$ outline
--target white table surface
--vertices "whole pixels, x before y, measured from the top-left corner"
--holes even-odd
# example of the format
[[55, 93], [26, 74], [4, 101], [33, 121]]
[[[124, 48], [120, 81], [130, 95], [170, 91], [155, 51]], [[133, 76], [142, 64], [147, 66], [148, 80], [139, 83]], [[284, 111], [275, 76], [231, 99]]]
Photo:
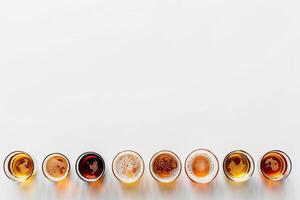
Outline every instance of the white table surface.
[[[180, 200], [212, 199], [233, 200], [294, 200], [299, 199], [300, 175], [299, 169], [300, 95], [300, 21], [299, 1], [257, 0], [252, 1], [238, 0], [106, 0], [80, 1], [76, 0], [26, 1], [0, 1], [0, 162], [9, 153], [17, 149], [28, 151], [35, 156], [39, 164], [39, 170], [35, 181], [24, 186], [9, 181], [0, 169], [0, 200], [83, 200], [94, 199], [117, 200]], [[183, 161], [194, 148], [210, 148], [218, 157], [221, 163], [227, 152], [236, 149], [245, 149], [257, 160], [265, 152], [272, 149], [282, 149], [292, 157], [294, 169], [291, 175], [283, 184], [270, 186], [264, 183], [256, 170], [251, 180], [244, 184], [233, 185], [227, 182], [221, 169], [216, 182], [206, 187], [194, 186], [183, 172], [176, 184], [165, 187], [157, 184], [147, 170], [140, 184], [130, 187], [121, 186], [111, 173], [111, 161], [118, 152], [127, 149], [137, 150], [143, 157], [147, 165], [151, 156], [158, 150], [167, 149], [175, 151]], [[63, 152], [71, 159], [72, 167], [79, 154], [91, 149], [102, 154], [108, 166], [107, 173], [102, 185], [88, 186], [79, 179], [73, 169], [70, 182], [62, 186], [53, 185], [43, 177], [40, 167], [43, 157], [52, 152]]]

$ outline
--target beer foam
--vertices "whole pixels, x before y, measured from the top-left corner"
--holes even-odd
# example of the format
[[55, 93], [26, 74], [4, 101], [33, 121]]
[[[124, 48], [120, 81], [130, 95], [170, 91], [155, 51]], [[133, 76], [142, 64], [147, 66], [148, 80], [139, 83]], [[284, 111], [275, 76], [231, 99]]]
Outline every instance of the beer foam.
[[115, 157], [115, 158], [113, 162], [113, 172], [116, 177], [116, 178], [125, 183], [132, 183], [138, 180], [142, 175], [144, 171], [144, 163], [140, 155], [139, 156], [136, 152], [130, 151], [125, 151], [120, 153]]
[[[214, 154], [207, 150], [203, 149], [198, 149], [200, 150], [193, 151], [187, 158], [185, 164], [185, 169], [186, 173], [190, 179], [197, 183], [207, 183], [212, 181], [216, 176], [219, 170], [219, 166], [218, 161]], [[197, 168], [196, 170], [202, 175], [200, 176], [196, 174], [195, 173], [195, 168]], [[208, 170], [208, 172], [206, 172], [201, 173], [201, 171], [202, 170]], [[202, 158], [201, 159], [200, 163], [194, 163], [199, 161], [198, 158]]]
[[150, 163], [150, 171], [153, 177], [158, 181], [164, 183], [168, 183], [173, 181], [177, 179], [181, 172], [181, 162], [177, 155], [174, 153], [170, 151], [160, 151], [153, 156]]
[[46, 177], [55, 182], [60, 181], [67, 177], [70, 169], [69, 162], [65, 156], [61, 154], [53, 154], [48, 156], [47, 157], [43, 163], [43, 171], [46, 176]]

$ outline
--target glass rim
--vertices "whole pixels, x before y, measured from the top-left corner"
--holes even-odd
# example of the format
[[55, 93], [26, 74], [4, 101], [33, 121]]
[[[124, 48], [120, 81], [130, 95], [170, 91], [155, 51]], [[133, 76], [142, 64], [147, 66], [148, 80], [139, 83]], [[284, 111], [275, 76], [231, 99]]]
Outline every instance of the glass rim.
[[[170, 183], [178, 179], [178, 178], [181, 174], [182, 170], [182, 164], [180, 159], [178, 155], [172, 151], [170, 150], [161, 150], [157, 152], [151, 157], [149, 164], [149, 168], [151, 176], [157, 181], [161, 183]], [[178, 161], [179, 163], [179, 167], [178, 174], [169, 181], [163, 181], [163, 179], [160, 179], [155, 176], [152, 167], [153, 161], [156, 156], [160, 154], [163, 154], [161, 153], [165, 153], [173, 155]]]
[[[284, 152], [284, 151], [276, 149], [274, 149], [269, 151], [268, 151], [263, 154], [260, 158], [258, 164], [259, 173], [265, 178], [270, 181], [274, 181], [274, 182], [278, 181], [282, 181], [286, 179], [291, 173], [292, 172], [293, 164], [291, 159], [289, 155]], [[282, 175], [283, 176], [278, 179], [273, 179], [269, 177], [263, 173], [260, 166], [261, 164], [262, 158], [263, 158], [270, 153], [274, 153], [282, 155], [280, 156], [286, 157], [287, 167], [289, 167], [289, 170]]]
[[[228, 153], [223, 160], [223, 170], [225, 175], [230, 181], [237, 182], [244, 182], [250, 179], [254, 173], [255, 169], [255, 162], [253, 158], [247, 151], [239, 149], [240, 150], [234, 150]], [[228, 158], [231, 155], [235, 153], [241, 153], [246, 156], [250, 164], [250, 168], [248, 173], [244, 176], [243, 177], [235, 178], [232, 177], [226, 173], [227, 170], [225, 168], [225, 162]], [[248, 177], [244, 180], [243, 179], [244, 177]]]
[[[216, 178], [219, 173], [220, 169], [219, 165], [219, 161], [217, 157], [211, 150], [203, 148], [198, 148], [200, 149], [196, 149], [189, 153], [185, 160], [184, 165], [185, 172], [188, 178], [195, 183], [200, 184], [206, 184], [211, 182]], [[197, 152], [199, 151], [205, 151], [207, 152], [214, 157], [217, 163], [217, 169], [216, 173], [210, 181], [206, 182], [198, 182], [191, 178], [188, 172], [187, 171], [186, 167], [187, 163], [187, 161], [192, 154]]]
[[[18, 182], [23, 182], [31, 178], [35, 173], [36, 165], [37, 165], [33, 156], [32, 156], [28, 153], [24, 151], [20, 150], [16, 150], [11, 152], [5, 157], [3, 164], [3, 168], [4, 172], [7, 177], [8, 178], [13, 181]], [[23, 180], [18, 180], [18, 178], [11, 173], [9, 171], [9, 175], [6, 169], [6, 167], [9, 168], [9, 166], [5, 166], [9, 163], [10, 163], [11, 158], [19, 154], [24, 154], [28, 156], [32, 161], [33, 169], [27, 177]]]
[[[104, 158], [98, 153], [97, 153], [93, 151], [89, 151], [82, 153], [77, 159], [75, 163], [75, 170], [77, 174], [80, 179], [86, 182], [95, 182], [102, 178], [106, 172], [106, 166]], [[80, 172], [79, 168], [79, 164], [80, 160], [84, 157], [82, 156], [88, 155], [90, 155], [88, 154], [95, 155], [100, 158], [100, 159], [103, 163], [103, 170], [99, 176], [99, 177], [92, 179], [85, 178]]]
[[[58, 182], [64, 180], [70, 173], [71, 169], [71, 165], [69, 159], [63, 154], [58, 152], [54, 152], [49, 154], [43, 159], [42, 166], [42, 171], [44, 176], [49, 180], [54, 182]], [[61, 156], [65, 158], [68, 164], [68, 168], [66, 173], [63, 177], [58, 179], [59, 180], [55, 180], [51, 178], [45, 173], [45, 169], [44, 169], [46, 162], [46, 160], [52, 156], [54, 156], [57, 155]]]
[[[143, 159], [141, 155], [135, 151], [133, 150], [124, 150], [120, 152], [114, 157], [114, 158], [112, 162], [112, 172], [116, 179], [121, 182], [124, 183], [128, 184], [133, 183], [141, 179], [141, 178], [144, 174], [145, 168], [145, 164]], [[136, 155], [140, 158], [143, 166], [142, 168], [142, 172], [141, 173], [137, 179], [131, 182], [129, 180], [129, 182], [122, 180], [115, 174], [114, 167], [115, 161], [117, 157], [123, 153], [127, 153], [126, 152], [135, 154]]]

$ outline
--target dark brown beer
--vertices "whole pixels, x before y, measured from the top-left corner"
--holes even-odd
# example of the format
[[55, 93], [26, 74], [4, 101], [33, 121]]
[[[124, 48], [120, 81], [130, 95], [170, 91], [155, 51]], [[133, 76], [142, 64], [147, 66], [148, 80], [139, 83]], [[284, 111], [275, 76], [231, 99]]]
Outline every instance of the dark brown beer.
[[82, 179], [89, 182], [91, 181], [95, 181], [102, 177], [105, 171], [105, 164], [104, 160], [99, 154], [92, 152], [87, 152], [79, 157], [77, 161], [76, 168], [77, 173], [81, 179]]
[[291, 163], [289, 157], [284, 153], [280, 151], [270, 151], [265, 154], [261, 159], [260, 164], [260, 170], [263, 176], [269, 180], [276, 181], [282, 180], [288, 176], [290, 172], [291, 168]]

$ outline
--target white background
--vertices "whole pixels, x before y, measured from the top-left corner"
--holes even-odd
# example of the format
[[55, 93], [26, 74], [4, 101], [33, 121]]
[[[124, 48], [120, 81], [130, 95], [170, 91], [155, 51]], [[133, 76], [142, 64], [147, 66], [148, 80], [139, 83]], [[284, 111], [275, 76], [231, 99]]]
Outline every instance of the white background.
[[[39, 163], [39, 171], [35, 181], [25, 186], [11, 182], [0, 172], [0, 200], [83, 200], [94, 199], [117, 200], [214, 199], [289, 200], [299, 199], [300, 175], [299, 169], [300, 71], [300, 25], [299, 1], [257, 0], [99, 0], [8, 1], [2, 0], [0, 4], [0, 156], [1, 163], [8, 153], [17, 149], [24, 150], [33, 154]], [[256, 171], [251, 180], [245, 184], [233, 185], [227, 182], [221, 170], [215, 182], [207, 187], [192, 185], [183, 172], [176, 185], [160, 186], [153, 179], [147, 170], [140, 184], [130, 187], [121, 186], [111, 173], [111, 161], [118, 152], [127, 149], [136, 150], [142, 155], [147, 165], [152, 154], [161, 149], [175, 150], [183, 161], [192, 150], [199, 147], [211, 149], [218, 156], [220, 163], [228, 152], [235, 149], [243, 149], [249, 152], [257, 161], [262, 154], [271, 149], [280, 149], [288, 153], [293, 160], [294, 170], [284, 184], [270, 186], [264, 183]], [[43, 177], [40, 168], [43, 157], [52, 152], [66, 153], [73, 165], [79, 154], [92, 149], [102, 154], [108, 164], [106, 177], [101, 186], [88, 186], [79, 179], [73, 169], [70, 182], [63, 187], [54, 185]]]

